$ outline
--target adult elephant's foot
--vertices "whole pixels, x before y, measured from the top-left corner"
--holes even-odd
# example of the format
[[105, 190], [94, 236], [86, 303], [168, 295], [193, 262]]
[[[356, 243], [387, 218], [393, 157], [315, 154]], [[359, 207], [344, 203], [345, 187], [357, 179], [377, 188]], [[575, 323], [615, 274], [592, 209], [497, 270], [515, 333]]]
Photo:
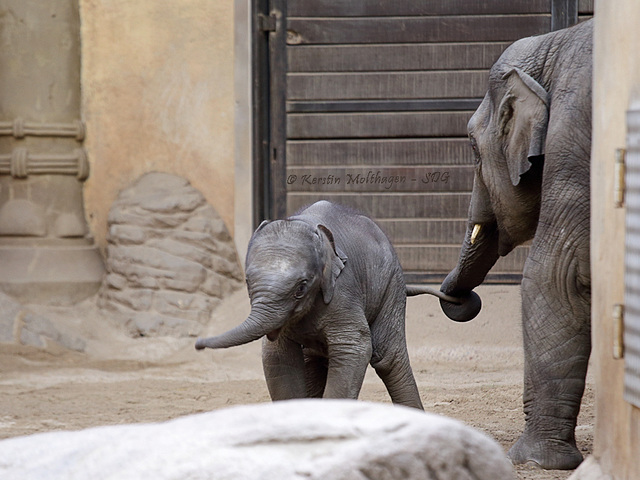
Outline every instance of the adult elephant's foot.
[[583, 456], [577, 448], [574, 443], [559, 440], [547, 439], [542, 439], [526, 433], [524, 433], [507, 453], [513, 464], [533, 463], [544, 469], [551, 470], [568, 470], [575, 469], [583, 461]]

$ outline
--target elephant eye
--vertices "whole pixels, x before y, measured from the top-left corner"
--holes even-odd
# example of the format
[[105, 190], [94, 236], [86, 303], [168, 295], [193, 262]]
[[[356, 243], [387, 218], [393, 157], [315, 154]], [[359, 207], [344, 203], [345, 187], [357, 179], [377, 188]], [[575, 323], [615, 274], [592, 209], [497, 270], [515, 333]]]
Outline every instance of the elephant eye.
[[475, 162], [478, 164], [481, 162], [480, 152], [476, 141], [474, 137], [470, 136], [470, 138], [469, 136], [470, 142], [474, 155]]
[[296, 299], [301, 299], [307, 292], [307, 280], [302, 280], [297, 286], [294, 295]]

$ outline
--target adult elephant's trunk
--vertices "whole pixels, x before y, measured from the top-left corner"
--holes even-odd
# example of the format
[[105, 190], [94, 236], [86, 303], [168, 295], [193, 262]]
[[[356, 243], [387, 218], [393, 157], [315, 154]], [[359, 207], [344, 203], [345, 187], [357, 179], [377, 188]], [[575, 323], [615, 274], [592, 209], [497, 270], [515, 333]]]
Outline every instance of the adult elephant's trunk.
[[458, 321], [468, 321], [475, 317], [479, 311], [481, 306], [479, 298], [472, 290], [483, 282], [487, 274], [499, 257], [500, 247], [500, 236], [496, 220], [491, 207], [487, 190], [481, 180], [476, 175], [469, 212], [469, 221], [457, 265], [446, 277], [440, 289], [443, 293], [463, 299], [462, 304], [458, 305], [441, 300], [441, 305], [444, 312], [449, 318]]
[[218, 336], [196, 339], [195, 347], [198, 351], [207, 348], [219, 349], [242, 345], [257, 340], [266, 335], [269, 339], [274, 340], [285, 323], [287, 319], [286, 315], [281, 316], [266, 312], [262, 309], [254, 306], [251, 310], [251, 313], [243, 323], [228, 331]]

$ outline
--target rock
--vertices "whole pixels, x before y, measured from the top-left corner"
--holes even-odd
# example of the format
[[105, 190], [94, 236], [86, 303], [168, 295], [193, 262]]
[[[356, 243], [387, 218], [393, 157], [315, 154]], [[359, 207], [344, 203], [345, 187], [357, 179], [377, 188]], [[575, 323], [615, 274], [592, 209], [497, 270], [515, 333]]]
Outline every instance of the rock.
[[14, 330], [17, 319], [22, 310], [22, 305], [11, 297], [5, 294], [0, 292], [0, 342], [7, 343], [14, 343]]
[[42, 348], [47, 347], [49, 342], [53, 342], [65, 348], [81, 352], [85, 350], [86, 344], [82, 339], [71, 336], [62, 332], [47, 318], [33, 312], [8, 295], [0, 292], [0, 343], [14, 343]]
[[515, 478], [512, 467], [499, 445], [484, 434], [455, 420], [403, 407], [346, 400], [296, 400], [292, 401], [243, 406], [190, 416], [163, 423], [100, 427], [74, 432], [52, 432], [0, 441], [0, 478], [28, 480], [34, 479], [151, 478], [158, 480], [198, 479], [207, 480], [506, 480]]
[[182, 178], [164, 173], [150, 173], [143, 176], [129, 188], [122, 191], [112, 206], [108, 219], [107, 273], [99, 294], [99, 306], [110, 311], [132, 336], [156, 336], [160, 335], [187, 336], [198, 335], [223, 297], [240, 286], [242, 274], [233, 242], [222, 220], [212, 206], [207, 203], [203, 195]]
[[598, 462], [594, 456], [588, 456], [567, 480], [613, 480], [612, 476], [604, 473], [601, 468]]

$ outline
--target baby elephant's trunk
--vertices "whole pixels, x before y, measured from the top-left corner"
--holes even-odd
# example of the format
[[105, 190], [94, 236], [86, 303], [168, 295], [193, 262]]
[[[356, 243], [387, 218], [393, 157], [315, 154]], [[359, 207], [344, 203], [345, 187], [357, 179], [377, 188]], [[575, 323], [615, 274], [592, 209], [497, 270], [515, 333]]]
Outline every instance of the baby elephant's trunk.
[[200, 350], [207, 348], [219, 349], [242, 345], [257, 340], [266, 335], [268, 335], [280, 329], [285, 321], [275, 321], [253, 310], [248, 318], [241, 324], [230, 330], [218, 336], [203, 338], [198, 338], [195, 344], [195, 349]]

